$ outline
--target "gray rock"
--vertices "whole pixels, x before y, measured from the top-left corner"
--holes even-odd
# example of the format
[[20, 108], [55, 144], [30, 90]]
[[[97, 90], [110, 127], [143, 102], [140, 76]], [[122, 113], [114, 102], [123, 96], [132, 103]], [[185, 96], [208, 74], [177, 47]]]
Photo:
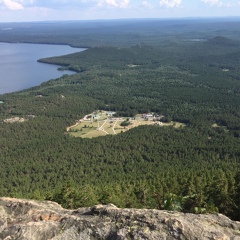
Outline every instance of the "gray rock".
[[112, 204], [106, 205], [97, 205], [91, 208], [80, 208], [76, 210], [67, 210], [62, 208], [59, 204], [48, 201], [23, 200], [10, 198], [0, 198], [0, 240], [7, 240], [17, 239], [22, 240], [83, 240], [126, 240], [130, 239], [143, 240], [149, 239], [166, 240], [176, 239], [183, 240], [202, 240], [206, 239], [217, 240], [240, 240], [240, 222], [233, 221], [221, 214], [217, 214], [199, 215], [149, 209], [122, 209], [118, 208]]

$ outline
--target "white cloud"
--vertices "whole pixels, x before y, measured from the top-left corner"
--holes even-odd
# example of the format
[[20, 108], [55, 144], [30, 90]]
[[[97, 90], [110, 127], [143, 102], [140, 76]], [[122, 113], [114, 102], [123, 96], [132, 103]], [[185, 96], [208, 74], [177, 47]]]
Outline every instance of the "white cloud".
[[203, 2], [209, 4], [213, 6], [221, 6], [222, 4], [222, 2], [218, 0], [200, 0]]
[[121, 2], [120, 7], [124, 8], [128, 6], [130, 2], [130, 0], [125, 0]]
[[169, 8], [179, 7], [181, 5], [182, 1], [183, 0], [160, 0], [160, 6], [166, 7]]
[[148, 8], [153, 8], [153, 6], [147, 1], [143, 1], [142, 3], [143, 7]]
[[124, 8], [128, 7], [128, 6], [130, 2], [130, 0], [101, 0], [98, 2], [98, 6], [107, 6], [120, 8]]
[[[2, 4], [7, 8], [11, 10], [23, 10], [24, 8], [22, 4], [16, 1], [10, 0], [1, 0], [0, 3], [4, 3]], [[21, 0], [20, 1], [21, 3]]]
[[224, 3], [220, 0], [200, 0], [203, 2], [212, 6], [225, 7], [232, 7], [235, 5], [229, 2], [225, 3]]

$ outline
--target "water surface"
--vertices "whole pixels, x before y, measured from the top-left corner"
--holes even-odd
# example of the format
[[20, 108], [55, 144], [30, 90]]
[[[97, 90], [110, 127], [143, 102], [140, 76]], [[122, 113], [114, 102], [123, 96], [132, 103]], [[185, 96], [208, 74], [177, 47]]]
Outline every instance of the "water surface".
[[64, 74], [72, 74], [75, 72], [69, 71], [59, 71], [57, 70], [59, 66], [37, 62], [38, 59], [48, 57], [64, 55], [85, 50], [86, 49], [80, 48], [71, 48], [70, 46], [60, 45], [34, 44], [13, 43], [0, 43], [0, 94], [12, 92], [25, 89], [31, 87], [36, 86], [46, 81], [60, 77]]

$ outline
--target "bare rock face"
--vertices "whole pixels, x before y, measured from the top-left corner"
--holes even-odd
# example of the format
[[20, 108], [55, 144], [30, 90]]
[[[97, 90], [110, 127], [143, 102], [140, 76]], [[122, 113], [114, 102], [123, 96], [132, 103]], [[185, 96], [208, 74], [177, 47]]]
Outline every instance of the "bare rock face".
[[121, 209], [111, 204], [107, 205], [97, 205], [91, 208], [81, 208], [74, 210], [68, 210], [64, 209], [58, 204], [53, 202], [45, 201], [22, 200], [9, 198], [0, 198], [0, 239], [3, 240], [45, 240], [49, 239], [54, 240], [100, 240], [98, 239], [109, 240], [134, 239], [139, 240], [147, 239], [168, 240], [174, 239], [199, 240], [209, 239], [214, 240], [240, 240], [240, 222], [235, 222], [220, 214], [199, 215], [147, 209]]

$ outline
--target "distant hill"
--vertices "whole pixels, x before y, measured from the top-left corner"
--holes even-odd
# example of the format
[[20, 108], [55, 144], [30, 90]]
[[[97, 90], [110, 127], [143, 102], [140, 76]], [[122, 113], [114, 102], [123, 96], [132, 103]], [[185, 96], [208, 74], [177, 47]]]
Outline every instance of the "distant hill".
[[240, 42], [236, 40], [231, 39], [226, 37], [220, 36], [216, 36], [216, 37], [209, 39], [207, 42], [214, 45], [230, 46], [235, 46], [239, 45], [240, 47]]

